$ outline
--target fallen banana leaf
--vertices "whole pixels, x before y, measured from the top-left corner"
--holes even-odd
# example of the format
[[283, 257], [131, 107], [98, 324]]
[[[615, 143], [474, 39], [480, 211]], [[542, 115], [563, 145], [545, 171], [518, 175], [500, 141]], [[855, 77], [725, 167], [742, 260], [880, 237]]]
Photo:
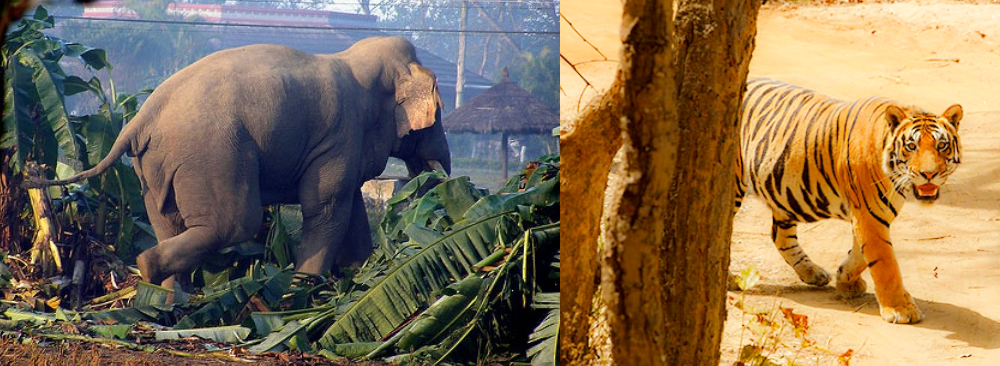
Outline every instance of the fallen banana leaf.
[[515, 224], [505, 219], [504, 213], [483, 218], [451, 232], [392, 269], [383, 280], [371, 288], [350, 308], [326, 329], [319, 341], [320, 347], [329, 348], [335, 344], [373, 341], [395, 329], [423, 307], [429, 305], [436, 293], [459, 278], [464, 278], [470, 274], [472, 265], [481, 260], [492, 252], [490, 248], [498, 242], [505, 241], [511, 230], [503, 226]]
[[382, 346], [385, 342], [360, 342], [356, 343], [335, 344], [331, 349], [320, 350], [321, 352], [326, 351], [338, 356], [345, 357], [349, 359], [357, 359], [370, 353]]
[[550, 310], [542, 321], [529, 336], [529, 344], [531, 345], [527, 352], [528, 357], [532, 360], [532, 365], [554, 365], [558, 364], [559, 352], [558, 346], [559, 340], [559, 320], [560, 316], [558, 306]]
[[498, 212], [514, 212], [518, 211], [518, 206], [551, 206], [559, 203], [559, 181], [558, 177], [544, 182], [523, 192], [507, 194], [502, 194], [492, 195], [484, 197], [469, 208], [463, 215], [467, 220], [474, 220], [481, 217], [494, 214]]
[[84, 314], [84, 318], [107, 324], [135, 324], [142, 321], [149, 322], [154, 322], [160, 324], [173, 324], [175, 314], [174, 313], [175, 309], [173, 305], [143, 305], [117, 309], [112, 309]]
[[249, 348], [249, 353], [256, 354], [267, 352], [280, 352], [292, 348], [292, 339], [302, 337], [307, 338], [307, 330], [308, 322], [295, 320], [287, 323], [278, 331], [270, 333], [263, 341]]
[[160, 286], [144, 282], [138, 282], [136, 285], [136, 294], [134, 300], [134, 306], [160, 305], [165, 305], [169, 296], [173, 293], [173, 290]]
[[451, 292], [440, 298], [412, 322], [398, 342], [397, 348], [407, 351], [412, 351], [436, 338], [454, 322], [472, 305], [485, 281], [482, 277], [473, 275], [449, 287], [447, 292]]
[[56, 321], [55, 315], [51, 314], [31, 312], [24, 311], [13, 308], [9, 308], [3, 313], [7, 318], [15, 322], [24, 321], [30, 322], [36, 325], [50, 323]]
[[128, 332], [132, 329], [132, 325], [119, 324], [121, 325], [94, 325], [87, 328], [100, 336], [107, 338], [122, 339], [126, 339]]
[[251, 329], [240, 326], [224, 326], [220, 327], [202, 328], [175, 330], [155, 331], [155, 339], [159, 341], [193, 337], [197, 337], [224, 343], [239, 343], [244, 341], [251, 333]]
[[443, 236], [440, 232], [430, 229], [425, 226], [415, 223], [408, 226], [404, 229], [404, 233], [407, 235], [411, 242], [414, 242], [420, 245], [420, 247], [424, 247], [438, 240]]

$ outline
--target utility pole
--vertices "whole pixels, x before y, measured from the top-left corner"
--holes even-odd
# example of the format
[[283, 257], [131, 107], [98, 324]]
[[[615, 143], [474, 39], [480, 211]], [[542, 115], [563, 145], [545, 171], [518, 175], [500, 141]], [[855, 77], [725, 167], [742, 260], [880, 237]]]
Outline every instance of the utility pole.
[[464, 73], [465, 55], [466, 41], [467, 11], [467, 1], [463, 0], [461, 10], [458, 57], [457, 64], [456, 89], [456, 93], [455, 108], [460, 107], [462, 102], [462, 95], [464, 87]]

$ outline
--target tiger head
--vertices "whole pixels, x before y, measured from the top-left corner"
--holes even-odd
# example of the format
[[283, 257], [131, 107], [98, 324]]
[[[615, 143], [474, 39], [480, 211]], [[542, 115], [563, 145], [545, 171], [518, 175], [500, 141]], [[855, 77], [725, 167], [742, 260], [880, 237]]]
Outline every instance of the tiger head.
[[896, 190], [904, 194], [912, 190], [918, 200], [932, 202], [938, 198], [940, 186], [955, 169], [960, 161], [960, 140], [957, 132], [959, 123], [963, 116], [963, 108], [956, 104], [948, 108], [940, 117], [917, 110], [907, 110], [891, 104], [884, 113], [891, 132], [887, 137], [883, 153], [883, 171], [890, 177]]

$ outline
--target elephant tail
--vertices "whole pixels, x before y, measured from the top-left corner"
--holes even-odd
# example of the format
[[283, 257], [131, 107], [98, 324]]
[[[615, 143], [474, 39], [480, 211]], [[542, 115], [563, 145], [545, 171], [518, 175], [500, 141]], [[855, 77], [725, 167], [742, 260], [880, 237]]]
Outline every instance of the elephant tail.
[[59, 180], [48, 180], [38, 176], [29, 176], [20, 184], [25, 188], [41, 188], [53, 185], [64, 185], [76, 182], [96, 176], [102, 173], [115, 164], [130, 148], [137, 132], [137, 120], [128, 124], [127, 123], [111, 148], [109, 154], [94, 167], [65, 179]]

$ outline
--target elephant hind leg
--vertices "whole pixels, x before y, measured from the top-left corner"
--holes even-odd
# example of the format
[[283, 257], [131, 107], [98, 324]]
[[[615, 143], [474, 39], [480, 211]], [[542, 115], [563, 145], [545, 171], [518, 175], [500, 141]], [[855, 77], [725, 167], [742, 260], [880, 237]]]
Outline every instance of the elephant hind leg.
[[207, 227], [193, 227], [186, 230], [180, 234], [160, 242], [156, 246], [145, 251], [137, 257], [137, 264], [144, 279], [151, 283], [159, 284], [177, 274], [187, 273], [210, 250], [218, 247], [218, 239], [214, 230]]
[[200, 264], [204, 255], [249, 239], [259, 229], [263, 213], [260, 195], [257, 153], [249, 143], [237, 145], [238, 151], [230, 151], [220, 144], [208, 146], [215, 149], [202, 154], [214, 158], [205, 160], [218, 166], [208, 166], [192, 163], [178, 167], [164, 189], [168, 190], [163, 205], [149, 215], [156, 226], [158, 244], [140, 255], [137, 261], [146, 281], [160, 283], [171, 276], [179, 275], [178, 280], [184, 282], [193, 267]]
[[[185, 231], [184, 225], [177, 211], [172, 195], [167, 195], [167, 199], [161, 202], [157, 199], [160, 195], [151, 190], [144, 192], [144, 199], [149, 219], [158, 243], [163, 243], [177, 236]], [[145, 281], [156, 284], [162, 284], [166, 287], [171, 288], [170, 284], [165, 279], [173, 275], [162, 270], [156, 245], [140, 254], [135, 260]]]

